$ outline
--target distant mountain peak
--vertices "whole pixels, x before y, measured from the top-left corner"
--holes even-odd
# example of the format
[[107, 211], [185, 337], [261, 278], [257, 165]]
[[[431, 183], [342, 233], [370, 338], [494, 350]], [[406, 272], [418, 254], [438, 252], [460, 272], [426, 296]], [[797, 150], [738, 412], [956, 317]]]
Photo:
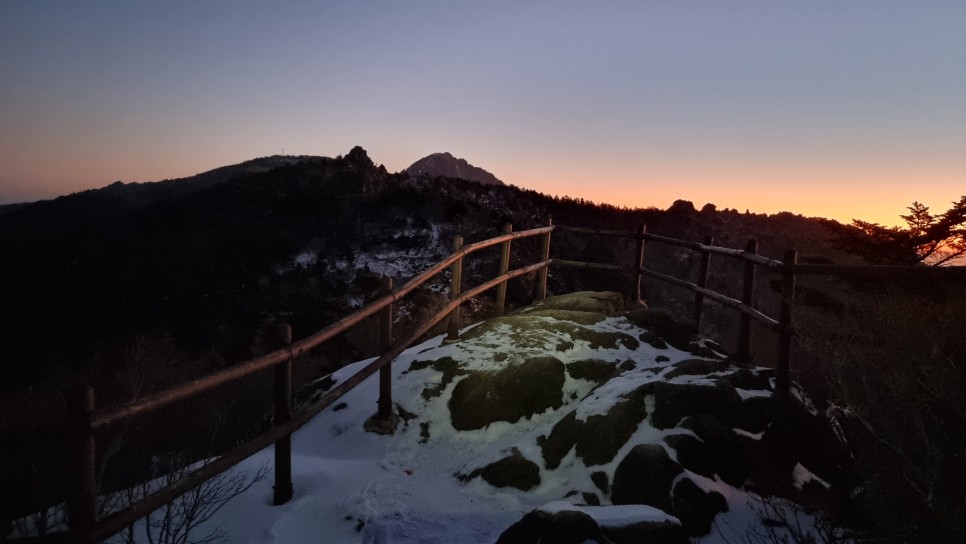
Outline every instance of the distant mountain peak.
[[491, 185], [504, 185], [504, 183], [488, 171], [470, 164], [464, 159], [455, 157], [447, 152], [440, 152], [431, 154], [415, 162], [404, 171], [413, 176], [443, 177], [463, 179]]

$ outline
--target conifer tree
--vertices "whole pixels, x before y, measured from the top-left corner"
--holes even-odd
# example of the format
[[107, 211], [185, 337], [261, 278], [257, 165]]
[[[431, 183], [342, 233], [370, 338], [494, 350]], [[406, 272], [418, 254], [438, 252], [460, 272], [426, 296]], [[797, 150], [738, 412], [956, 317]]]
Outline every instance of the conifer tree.
[[907, 223], [905, 227], [898, 226], [888, 227], [875, 223], [854, 219], [851, 225], [837, 232], [833, 241], [838, 248], [859, 254], [873, 262], [892, 264], [924, 264], [938, 266], [951, 263], [956, 259], [966, 254], [966, 195], [957, 202], [953, 202], [951, 208], [942, 214], [935, 215], [922, 203], [914, 202], [908, 208], [909, 214], [899, 216]]

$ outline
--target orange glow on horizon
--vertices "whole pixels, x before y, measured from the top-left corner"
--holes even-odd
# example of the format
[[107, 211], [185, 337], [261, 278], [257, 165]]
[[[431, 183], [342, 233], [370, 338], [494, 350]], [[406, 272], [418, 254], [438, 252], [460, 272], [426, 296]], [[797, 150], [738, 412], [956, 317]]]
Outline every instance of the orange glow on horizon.
[[[809, 217], [826, 217], [846, 224], [857, 218], [890, 226], [903, 224], [900, 216], [913, 201], [924, 202], [935, 213], [941, 213], [965, 193], [966, 166], [941, 169], [910, 165], [898, 169], [894, 163], [865, 168], [829, 166], [795, 170], [779, 164], [760, 164], [752, 167], [735, 164], [712, 164], [704, 168], [684, 166], [670, 162], [608, 161], [606, 157], [511, 156], [496, 153], [466, 156], [467, 161], [482, 167], [508, 183], [550, 195], [567, 196], [632, 208], [668, 208], [676, 199], [689, 200], [698, 209], [711, 202], [720, 210], [729, 208], [744, 212], [775, 214], [784, 211]], [[114, 153], [108, 166], [87, 154], [27, 157], [22, 155], [9, 167], [34, 172], [35, 180], [20, 180], [25, 195], [30, 186], [44, 186], [47, 193], [42, 199], [105, 186], [116, 180], [145, 182], [186, 177], [222, 166], [272, 154], [254, 151], [242, 156], [231, 145], [223, 145], [206, 161], [185, 152], [164, 155], [141, 153]], [[385, 160], [388, 171], [401, 171], [416, 158], [402, 157], [377, 149], [368, 150], [376, 165]], [[295, 150], [291, 153], [335, 156], [340, 153]]]
[[[504, 181], [552, 195], [567, 196], [632, 208], [654, 207], [665, 210], [677, 199], [691, 201], [699, 211], [706, 203], [712, 203], [720, 210], [729, 208], [744, 212], [775, 214], [783, 211], [808, 217], [823, 217], [847, 224], [856, 219], [892, 226], [904, 224], [901, 216], [914, 201], [922, 202], [937, 214], [945, 211], [966, 192], [962, 179], [966, 179], [966, 172], [934, 171], [925, 170], [920, 173], [896, 172], [872, 170], [853, 170], [837, 175], [829, 169], [789, 172], [779, 169], [772, 171], [711, 171], [705, 172], [669, 168], [650, 172], [629, 172], [616, 169], [597, 173], [565, 171], [508, 177]], [[529, 178], [533, 183], [515, 181]]]

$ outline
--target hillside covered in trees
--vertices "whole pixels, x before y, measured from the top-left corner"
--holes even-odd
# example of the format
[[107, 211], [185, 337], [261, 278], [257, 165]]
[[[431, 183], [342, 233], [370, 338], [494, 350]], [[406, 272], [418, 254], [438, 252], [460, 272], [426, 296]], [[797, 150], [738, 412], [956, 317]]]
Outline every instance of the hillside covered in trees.
[[[167, 338], [189, 358], [203, 355], [224, 365], [251, 356], [260, 327], [280, 317], [292, 322], [297, 334], [307, 334], [346, 313], [375, 290], [374, 276], [387, 273], [402, 281], [449, 252], [451, 235], [462, 234], [467, 242], [494, 236], [507, 221], [517, 230], [545, 225], [551, 216], [556, 224], [632, 230], [645, 222], [650, 232], [699, 241], [711, 234], [719, 244], [740, 247], [748, 237], [761, 237], [761, 253], [776, 255], [791, 246], [822, 259], [828, 255], [821, 222], [785, 213], [770, 217], [705, 206], [700, 212], [681, 200], [668, 210], [623, 208], [541, 194], [512, 186], [484, 185], [463, 180], [391, 174], [373, 163], [360, 147], [341, 157], [268, 157], [179, 180], [139, 184], [123, 183], [23, 206], [0, 216], [0, 248], [6, 264], [0, 271], [0, 307], [0, 372], [16, 381], [45, 379], [53, 373], [87, 367], [140, 338]], [[560, 236], [553, 250], [603, 262], [622, 258], [620, 243], [590, 244]], [[683, 257], [656, 252], [648, 258], [674, 266]], [[518, 259], [527, 257], [528, 245], [520, 244]], [[511, 294], [521, 294], [527, 287], [523, 281]]]

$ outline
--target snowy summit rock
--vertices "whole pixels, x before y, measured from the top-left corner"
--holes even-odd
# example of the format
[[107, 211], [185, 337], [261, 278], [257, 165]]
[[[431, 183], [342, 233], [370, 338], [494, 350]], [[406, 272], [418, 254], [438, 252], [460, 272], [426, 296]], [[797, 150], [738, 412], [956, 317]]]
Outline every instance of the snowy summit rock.
[[[363, 424], [375, 411], [379, 381], [371, 378], [342, 398], [341, 409], [323, 412], [294, 437], [297, 502], [276, 511], [265, 505], [271, 483], [265, 484], [224, 525], [231, 535], [267, 535], [251, 542], [306, 542], [314, 528], [322, 528], [333, 543], [398, 542], [534, 544], [538, 542], [683, 543], [719, 544], [740, 541], [747, 531], [761, 531], [763, 520], [755, 513], [763, 497], [777, 497], [804, 513], [811, 507], [848, 499], [851, 491], [848, 458], [827, 422], [801, 397], [774, 392], [772, 369], [734, 366], [715, 344], [685, 335], [663, 317], [626, 309], [618, 293], [573, 293], [462, 329], [458, 341], [444, 343], [442, 335], [407, 350], [391, 364], [393, 398], [399, 422], [390, 435], [365, 431]], [[331, 379], [341, 383], [369, 361], [361, 361], [334, 373]], [[271, 457], [268, 450], [245, 463], [249, 471]]]

